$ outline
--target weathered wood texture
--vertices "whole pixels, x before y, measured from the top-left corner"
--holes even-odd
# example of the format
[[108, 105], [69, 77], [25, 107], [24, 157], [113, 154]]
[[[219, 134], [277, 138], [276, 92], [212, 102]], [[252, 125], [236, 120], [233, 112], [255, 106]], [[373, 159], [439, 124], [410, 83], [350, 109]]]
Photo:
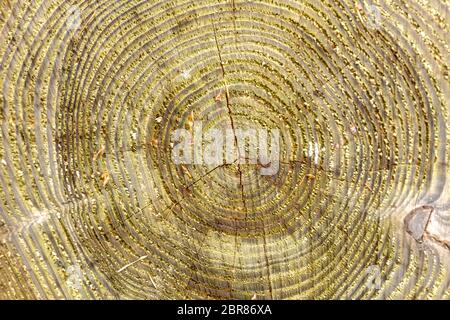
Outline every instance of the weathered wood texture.
[[[97, 0], [75, 1], [2, 0], [0, 14], [0, 299], [222, 298], [256, 299], [404, 299], [450, 299], [449, 64], [450, 28], [449, 1], [393, 0], [377, 1], [322, 0], [220, 1], [206, 0], [138, 1]], [[201, 165], [175, 165], [171, 159], [170, 134], [175, 128], [190, 127], [193, 120], [201, 120], [208, 126], [259, 126], [281, 129], [282, 143], [280, 171], [272, 178], [258, 175], [258, 165], [231, 164], [213, 168]]]

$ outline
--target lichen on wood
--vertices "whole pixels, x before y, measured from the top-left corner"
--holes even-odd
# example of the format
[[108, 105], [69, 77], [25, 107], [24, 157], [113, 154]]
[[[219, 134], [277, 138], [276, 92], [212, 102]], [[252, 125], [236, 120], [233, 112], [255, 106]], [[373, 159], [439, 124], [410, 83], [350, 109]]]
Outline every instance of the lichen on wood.
[[[10, 0], [0, 3], [0, 299], [450, 299], [450, 259], [449, 8], [449, 1], [281, 0], [242, 1], [182, 0], [122, 1]], [[236, 160], [216, 166], [173, 163], [171, 133], [179, 128], [193, 131], [197, 120], [206, 128], [231, 128], [235, 139], [237, 128], [258, 127], [281, 130], [280, 170], [273, 176], [260, 175], [261, 163], [245, 164]]]

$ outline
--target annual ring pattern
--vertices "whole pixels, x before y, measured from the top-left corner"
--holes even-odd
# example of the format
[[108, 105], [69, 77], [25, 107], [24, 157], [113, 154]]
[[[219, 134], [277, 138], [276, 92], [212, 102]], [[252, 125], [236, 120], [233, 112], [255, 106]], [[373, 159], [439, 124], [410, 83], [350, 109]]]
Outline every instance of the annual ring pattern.
[[[224, 0], [40, 1], [6, 0], [0, 6], [0, 102], [1, 108], [0, 157], [0, 298], [70, 299], [405, 299], [450, 298], [449, 97], [449, 5], [447, 1], [254, 0]], [[277, 129], [280, 133], [279, 167], [275, 175], [260, 175], [261, 163], [242, 163], [240, 158], [215, 166], [203, 164], [178, 164], [173, 161], [173, 132], [180, 128], [193, 132], [195, 123], [201, 123], [203, 130], [231, 128], [235, 139], [237, 128]]]

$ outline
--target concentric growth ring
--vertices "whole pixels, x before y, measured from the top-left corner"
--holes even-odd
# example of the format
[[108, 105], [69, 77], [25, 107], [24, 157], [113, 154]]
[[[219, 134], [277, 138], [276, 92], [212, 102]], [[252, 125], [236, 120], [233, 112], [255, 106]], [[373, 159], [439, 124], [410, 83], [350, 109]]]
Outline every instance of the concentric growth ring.
[[[209, 0], [135, 1], [17, 1], [2, 4], [1, 27], [1, 155], [0, 251], [7, 259], [0, 262], [1, 298], [226, 298], [241, 299], [356, 298], [449, 298], [449, 157], [448, 4], [442, 1], [415, 2], [383, 1], [213, 1]], [[242, 148], [228, 161], [215, 165], [194, 162], [181, 164], [174, 161], [174, 132], [181, 129], [197, 138], [211, 129], [231, 134], [231, 144]], [[239, 145], [238, 132], [252, 129], [279, 130], [279, 149], [269, 164], [251, 158], [251, 144]], [[275, 174], [263, 175], [261, 170], [277, 163]], [[190, 143], [204, 149], [207, 141]]]

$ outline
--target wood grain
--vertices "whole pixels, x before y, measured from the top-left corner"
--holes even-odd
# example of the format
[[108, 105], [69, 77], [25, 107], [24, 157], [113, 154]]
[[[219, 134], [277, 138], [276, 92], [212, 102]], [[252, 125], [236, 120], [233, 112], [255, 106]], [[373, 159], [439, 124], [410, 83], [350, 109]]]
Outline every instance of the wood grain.
[[[447, 0], [407, 1], [292, 0], [230, 1], [194, 0], [131, 1], [90, 0], [74, 2], [61, 0], [9, 0], [0, 3], [0, 243], [0, 299], [450, 299], [450, 187], [449, 78], [450, 8]], [[260, 127], [281, 129], [280, 171], [274, 176], [260, 176], [258, 166], [236, 162], [219, 166], [173, 164], [170, 135], [176, 128], [192, 128], [193, 121], [202, 121], [205, 127]]]

